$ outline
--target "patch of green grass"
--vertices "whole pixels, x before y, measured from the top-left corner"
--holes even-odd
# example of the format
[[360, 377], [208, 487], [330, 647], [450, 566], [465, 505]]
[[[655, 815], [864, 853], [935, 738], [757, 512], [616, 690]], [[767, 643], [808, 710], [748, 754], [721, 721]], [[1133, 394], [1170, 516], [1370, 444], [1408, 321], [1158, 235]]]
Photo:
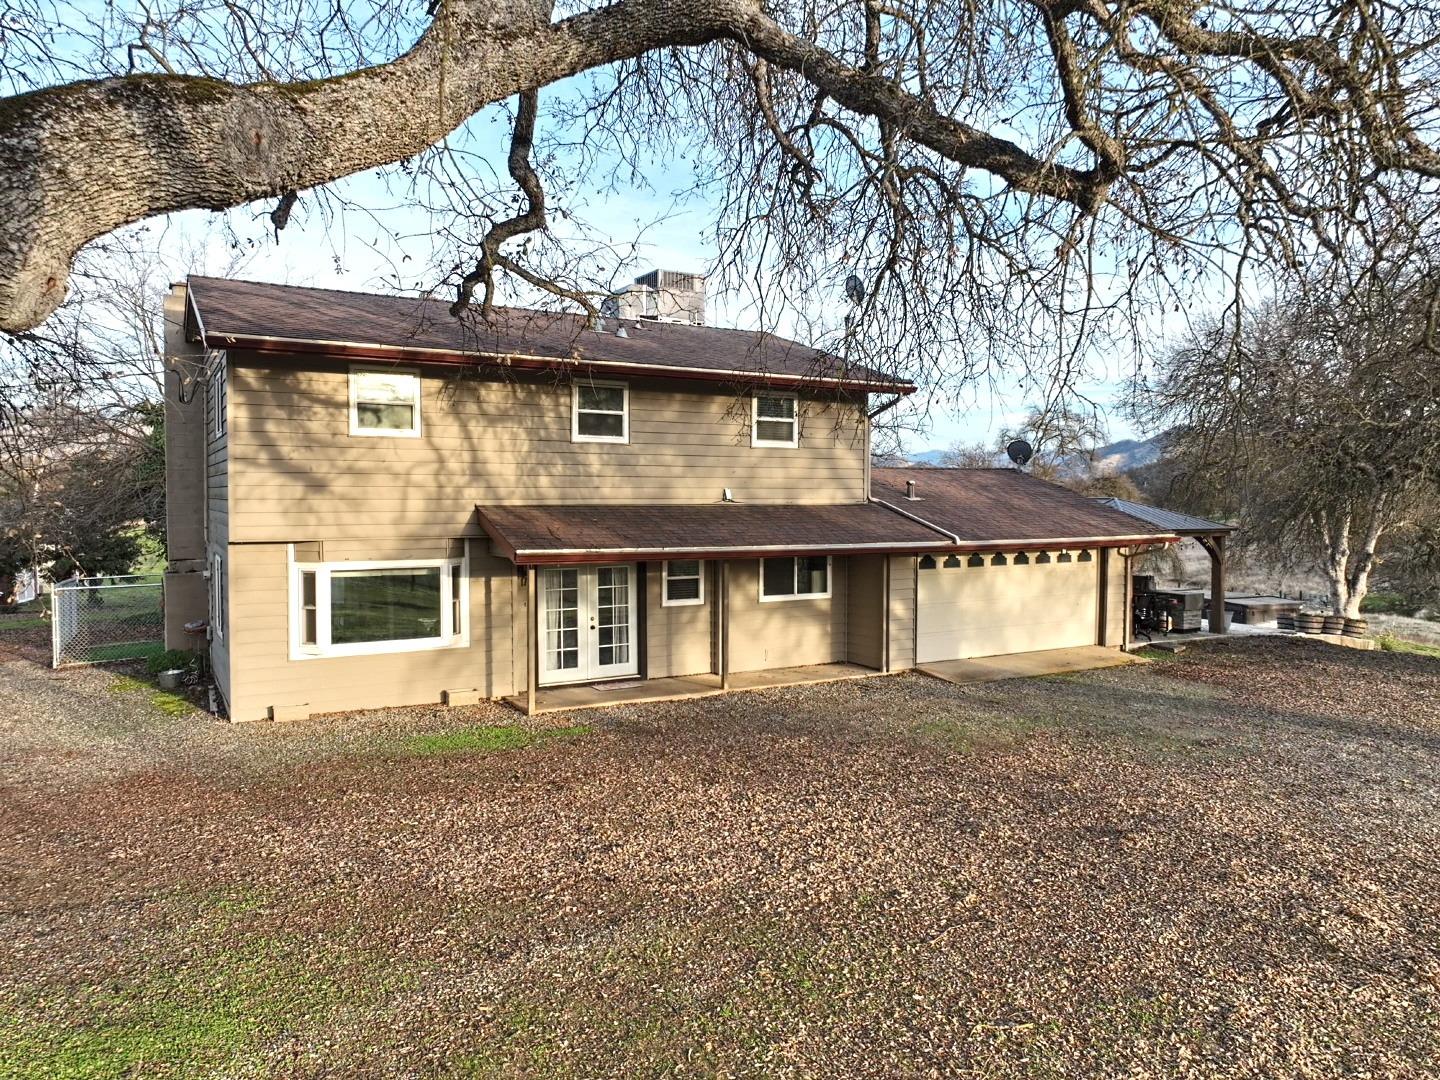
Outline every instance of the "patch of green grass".
[[1381, 634], [1374, 639], [1381, 649], [1388, 652], [1404, 653], [1435, 658], [1440, 658], [1440, 646], [1424, 644], [1399, 638], [1392, 634]]
[[8, 616], [0, 616], [0, 632], [47, 628], [50, 624], [49, 619], [41, 616], [19, 615], [12, 615]]
[[496, 752], [522, 749], [540, 741], [573, 738], [586, 734], [592, 729], [585, 725], [549, 729], [533, 730], [516, 725], [474, 726], [439, 733], [413, 736], [400, 741], [393, 749], [407, 755], [420, 756], [455, 753]]
[[1366, 614], [1394, 614], [1406, 616], [1413, 616], [1421, 605], [1402, 594], [1396, 592], [1374, 591], [1367, 594], [1361, 602], [1361, 613]]
[[1146, 647], [1139, 650], [1134, 654], [1142, 658], [1155, 662], [1174, 662], [1179, 658], [1179, 654], [1171, 651], [1150, 647]]
[[147, 669], [151, 675], [158, 675], [161, 671], [172, 670], [179, 670], [192, 671], [198, 669], [199, 661], [199, 655], [192, 651], [171, 649], [162, 651], [151, 656], [147, 660]]
[[0, 1074], [18, 1080], [95, 1080], [146, 1075], [189, 1077], [234, 1075], [252, 1064], [261, 1046], [297, 1025], [334, 1012], [352, 997], [327, 971], [319, 970], [285, 941], [254, 936], [231, 945], [200, 950], [178, 965], [62, 994], [40, 996], [0, 1016]]
[[137, 692], [146, 693], [151, 705], [168, 716], [175, 717], [186, 715], [195, 709], [194, 705], [183, 696], [156, 688], [145, 682], [128, 676], [117, 676], [108, 689], [113, 693], [130, 693]]
[[980, 714], [956, 715], [922, 721], [915, 729], [925, 739], [941, 742], [962, 753], [973, 753], [988, 749], [1002, 749], [1016, 745], [1045, 726], [1036, 720], [1018, 715]]
[[323, 1032], [335, 1022], [365, 1013], [391, 994], [407, 988], [406, 976], [362, 938], [347, 932], [332, 934], [319, 949], [309, 936], [259, 929], [269, 896], [240, 884], [191, 893], [183, 890], [170, 896], [174, 949], [143, 968], [71, 983], [36, 984], [8, 999], [0, 1013], [0, 1076], [21, 1080], [107, 1080], [145, 1076], [196, 1078], [273, 1075], [263, 1057], [278, 1041], [303, 1032]]
[[87, 662], [106, 662], [131, 659], [149, 659], [162, 654], [166, 651], [163, 642], [130, 642], [128, 643], [117, 643], [95, 646], [86, 653], [85, 658]]

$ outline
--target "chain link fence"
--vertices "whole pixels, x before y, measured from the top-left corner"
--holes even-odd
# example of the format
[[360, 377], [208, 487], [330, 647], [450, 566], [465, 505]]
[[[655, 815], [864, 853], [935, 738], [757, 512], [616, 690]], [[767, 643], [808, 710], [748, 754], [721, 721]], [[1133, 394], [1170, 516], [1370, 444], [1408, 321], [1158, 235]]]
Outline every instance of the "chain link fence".
[[57, 583], [52, 590], [52, 650], [54, 667], [151, 657], [164, 651], [163, 583], [159, 575], [72, 579]]

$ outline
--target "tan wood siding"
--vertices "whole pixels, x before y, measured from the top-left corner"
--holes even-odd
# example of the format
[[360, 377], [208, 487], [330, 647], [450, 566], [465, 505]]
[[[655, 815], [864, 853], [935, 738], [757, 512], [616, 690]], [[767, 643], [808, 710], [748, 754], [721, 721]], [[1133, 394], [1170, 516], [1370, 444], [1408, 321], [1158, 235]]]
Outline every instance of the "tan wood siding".
[[[294, 660], [289, 659], [289, 588], [286, 544], [232, 544], [230, 548], [231, 621], [230, 654], [238, 675], [231, 704], [231, 718], [244, 721], [264, 719], [270, 706], [306, 706], [314, 713], [439, 702], [444, 689], [477, 689], [487, 698], [512, 694], [514, 570], [509, 563], [488, 554], [484, 543], [471, 543], [469, 601], [470, 639], [469, 647], [347, 657]], [[326, 560], [394, 558], [394, 543], [379, 541], [373, 544], [326, 544]], [[415, 553], [407, 557], [434, 557], [445, 552], [443, 544]]]
[[885, 621], [884, 582], [886, 556], [875, 555], [871, 556], [852, 556], [846, 560], [848, 581], [847, 646], [849, 661], [878, 669], [884, 667], [884, 643]]
[[711, 632], [713, 593], [710, 587], [710, 563], [705, 563], [701, 569], [705, 579], [704, 603], [669, 607], [663, 605], [664, 562], [646, 563], [646, 674], [650, 678], [690, 675], [712, 671]]
[[647, 502], [716, 502], [728, 486], [740, 502], [860, 502], [864, 500], [864, 412], [855, 402], [802, 401], [801, 445], [793, 449], [750, 447], [750, 397], [731, 389], [653, 380], [631, 380], [629, 444], [571, 442], [571, 387], [552, 379], [485, 379], [424, 368], [421, 438], [351, 437], [348, 433], [348, 364], [307, 359], [303, 370], [237, 352], [231, 380], [228, 464], [232, 540], [238, 542], [394, 535], [431, 536], [478, 535], [475, 503]]
[[892, 670], [903, 670], [913, 667], [915, 663], [916, 619], [916, 585], [917, 559], [912, 556], [892, 556], [890, 571], [890, 591], [886, 621], [890, 637], [890, 666]]
[[834, 558], [831, 569], [831, 594], [830, 598], [759, 602], [759, 560], [734, 560], [729, 563], [728, 613], [729, 625], [730, 670], [735, 672], [841, 661], [846, 660], [846, 559]]
[[[212, 628], [209, 649], [210, 662], [217, 689], [229, 709], [233, 691], [231, 643], [237, 618], [230, 602], [233, 598], [233, 587], [230, 583], [231, 550], [229, 544], [228, 426], [228, 408], [220, 401], [212, 400], [210, 379], [202, 377], [200, 384], [204, 401], [205, 451], [205, 510], [207, 553], [206, 568], [211, 569], [210, 553], [218, 553], [225, 562], [226, 587], [231, 590], [227, 600], [227, 615], [223, 637]], [[215, 436], [215, 413], [218, 408], [226, 408], [227, 431]], [[210, 594], [207, 582], [207, 601]]]

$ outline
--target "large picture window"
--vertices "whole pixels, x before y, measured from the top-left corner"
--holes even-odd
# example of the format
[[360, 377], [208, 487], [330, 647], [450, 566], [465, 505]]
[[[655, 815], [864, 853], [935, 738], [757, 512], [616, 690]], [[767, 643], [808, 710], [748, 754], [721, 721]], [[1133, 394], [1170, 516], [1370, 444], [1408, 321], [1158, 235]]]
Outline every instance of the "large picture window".
[[791, 394], [756, 394], [753, 399], [752, 446], [796, 447], [798, 443], [798, 416], [796, 396]]
[[588, 381], [574, 384], [572, 403], [572, 441], [628, 442], [628, 385], [621, 383]]
[[466, 559], [362, 563], [293, 563], [290, 601], [292, 654], [296, 658], [355, 655], [463, 646], [468, 643], [468, 573]]
[[704, 604], [703, 572], [703, 563], [699, 560], [669, 560], [664, 565], [664, 589], [661, 606], [682, 606]]
[[417, 370], [404, 368], [374, 368], [352, 367], [350, 374], [350, 434], [361, 436], [419, 437], [421, 433], [421, 379]]
[[771, 558], [762, 560], [760, 580], [760, 601], [772, 601], [830, 597], [830, 557], [823, 557]]

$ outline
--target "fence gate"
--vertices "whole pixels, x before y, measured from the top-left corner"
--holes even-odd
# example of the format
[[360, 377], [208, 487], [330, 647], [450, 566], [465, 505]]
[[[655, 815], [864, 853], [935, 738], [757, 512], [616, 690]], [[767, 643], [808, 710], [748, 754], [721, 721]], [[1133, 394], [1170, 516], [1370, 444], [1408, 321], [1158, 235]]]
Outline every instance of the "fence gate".
[[147, 577], [136, 576], [72, 579], [56, 583], [52, 591], [52, 651], [54, 667], [149, 657], [164, 651], [163, 582], [154, 575]]

